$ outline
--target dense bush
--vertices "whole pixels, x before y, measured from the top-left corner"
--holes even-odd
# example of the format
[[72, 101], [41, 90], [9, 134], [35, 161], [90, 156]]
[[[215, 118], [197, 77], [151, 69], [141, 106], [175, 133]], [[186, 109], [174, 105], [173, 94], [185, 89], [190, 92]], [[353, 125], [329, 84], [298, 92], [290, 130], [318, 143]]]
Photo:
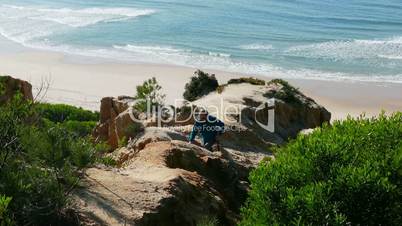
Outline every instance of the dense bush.
[[216, 79], [214, 74], [211, 74], [211, 75], [200, 70], [197, 70], [194, 74], [196, 75], [192, 77], [190, 82], [185, 85], [185, 91], [183, 95], [184, 99], [188, 100], [189, 101], [193, 101], [214, 91], [218, 88], [219, 85], [217, 79]]
[[42, 118], [38, 112], [35, 104], [23, 101], [22, 95], [18, 95], [6, 105], [0, 105], [0, 194], [12, 198], [7, 204], [7, 216], [9, 220], [13, 220], [19, 225], [66, 225], [64, 212], [71, 190], [77, 183], [80, 175], [79, 170], [94, 162], [97, 149], [88, 139], [79, 137], [72, 125], [70, 130], [61, 123], [54, 123]]
[[37, 110], [41, 117], [48, 119], [53, 122], [77, 121], [98, 121], [99, 119], [99, 112], [92, 112], [88, 110], [84, 110], [84, 109], [68, 105], [62, 104], [55, 104], [41, 103], [36, 105], [37, 109]]
[[402, 113], [398, 113], [388, 117], [382, 115], [375, 119], [348, 119], [342, 122], [336, 122], [331, 126], [326, 126], [307, 136], [302, 134], [295, 140], [279, 150], [275, 160], [263, 162], [250, 176], [252, 189], [246, 205], [242, 210], [243, 219], [240, 225], [400, 225], [402, 221]]
[[53, 127], [58, 126], [62, 127], [69, 132], [74, 134], [80, 137], [84, 137], [90, 135], [99, 119], [99, 112], [94, 112], [80, 108], [68, 105], [62, 104], [37, 103], [34, 107], [37, 116], [45, 127]]
[[273, 84], [280, 85], [283, 87], [280, 91], [271, 90], [270, 92], [265, 95], [270, 98], [274, 98], [282, 100], [288, 103], [300, 104], [300, 99], [296, 96], [304, 96], [298, 89], [290, 85], [287, 81], [280, 79], [274, 79], [267, 83], [269, 85]]
[[242, 77], [240, 78], [234, 79], [230, 79], [228, 82], [228, 84], [235, 84], [248, 83], [254, 85], [264, 85], [267, 83], [263, 80], [251, 77]]
[[42, 123], [44, 127], [54, 127], [58, 126], [63, 128], [71, 134], [73, 134], [77, 137], [86, 137], [90, 135], [96, 126], [97, 122], [95, 121], [67, 121], [60, 123], [55, 123], [45, 118], [42, 118]]

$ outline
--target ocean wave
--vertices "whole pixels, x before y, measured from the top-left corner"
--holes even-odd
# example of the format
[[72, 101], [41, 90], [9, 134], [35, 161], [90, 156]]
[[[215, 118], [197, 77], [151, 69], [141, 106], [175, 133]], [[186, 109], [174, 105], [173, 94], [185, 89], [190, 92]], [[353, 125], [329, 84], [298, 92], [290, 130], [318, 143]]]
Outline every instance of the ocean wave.
[[103, 22], [109, 22], [126, 20], [141, 16], [149, 15], [155, 13], [156, 11], [152, 9], [121, 8], [85, 8], [81, 9], [59, 8], [52, 8], [26, 7], [12, 5], [0, 5], [0, 15], [9, 19], [21, 19], [43, 21], [53, 22], [72, 27], [83, 27]]
[[125, 45], [114, 45], [113, 48], [116, 49], [132, 52], [145, 54], [162, 55], [176, 54], [181, 52], [185, 52], [185, 50], [176, 49], [172, 47], [166, 46], [148, 46], [134, 45], [129, 44]]
[[388, 55], [379, 55], [380, 58], [383, 58], [391, 60], [402, 60], [402, 56], [398, 56]]
[[223, 57], [227, 58], [231, 57], [231, 55], [226, 53], [211, 52], [208, 52], [208, 55], [216, 57]]
[[30, 7], [10, 5], [0, 5], [0, 35], [1, 35], [10, 40], [18, 43], [24, 46], [34, 48], [46, 46], [51, 47], [50, 41], [53, 34], [58, 34], [80, 27], [84, 27], [102, 22], [106, 22], [126, 20], [155, 13], [157, 11], [150, 9], [122, 8], [90, 8], [76, 9], [64, 8], [56, 9], [50, 8]]
[[52, 46], [43, 43], [35, 45], [35, 48], [44, 50], [60, 52], [70, 55], [89, 57], [94, 57], [94, 62], [103, 59], [115, 62], [126, 62], [130, 63], [135, 62], [165, 64], [174, 65], [206, 69], [217, 70], [250, 75], [257, 75], [282, 78], [287, 79], [303, 79], [318, 80], [364, 82], [375, 82], [402, 83], [402, 74], [394, 75], [378, 75], [356, 74], [336, 72], [331, 72], [307, 69], [302, 68], [295, 70], [291, 70], [265, 63], [258, 63], [236, 60], [229, 57], [212, 54], [203, 54], [195, 53], [190, 50], [176, 48], [168, 46], [159, 46], [155, 45], [151, 46], [131, 45], [116, 45], [110, 48], [84, 47], [80, 48], [68, 45]]
[[395, 38], [380, 40], [358, 40], [336, 41], [327, 42], [308, 45], [296, 46], [292, 47], [285, 51], [288, 55], [312, 58], [319, 58], [335, 60], [366, 59], [373, 59], [384, 58], [384, 56], [388, 56], [393, 59], [397, 59], [402, 58], [402, 37], [395, 37]]
[[272, 45], [268, 44], [250, 44], [248, 45], [242, 45], [238, 48], [246, 50], [252, 50], [265, 51], [272, 50], [274, 47]]
[[[356, 74], [305, 69], [301, 68], [296, 70], [291, 70], [279, 67], [266, 63], [256, 63], [236, 60], [226, 56], [222, 56], [218, 54], [203, 54], [195, 53], [189, 50], [175, 48], [167, 46], [151, 46], [129, 45], [125, 45], [121, 46], [114, 46], [114, 50], [124, 50], [120, 54], [124, 54], [123, 59], [135, 61], [142, 61], [150, 63], [155, 63], [172, 64], [182, 66], [188, 66], [205, 69], [219, 70], [237, 73], [242, 73], [252, 75], [260, 75], [264, 76], [286, 78], [290, 79], [294, 78], [301, 79], [341, 81], [353, 81], [357, 82], [361, 81], [370, 82], [379, 82], [402, 83], [402, 74], [394, 75], [376, 75]], [[113, 55], [118, 54], [116, 51]]]

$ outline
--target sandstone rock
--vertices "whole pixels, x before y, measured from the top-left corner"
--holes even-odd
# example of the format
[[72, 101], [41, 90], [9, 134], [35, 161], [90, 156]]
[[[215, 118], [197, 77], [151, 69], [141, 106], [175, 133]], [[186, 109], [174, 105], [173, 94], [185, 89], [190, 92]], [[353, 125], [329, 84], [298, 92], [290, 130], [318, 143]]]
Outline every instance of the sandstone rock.
[[[222, 93], [212, 93], [192, 103], [193, 105], [209, 107], [208, 106], [218, 107], [217, 109], [209, 108], [210, 113], [215, 115], [226, 123], [230, 129], [222, 138], [221, 143], [228, 148], [245, 152], [262, 152], [267, 151], [267, 147], [271, 146], [284, 144], [290, 138], [294, 138], [301, 130], [320, 126], [324, 123], [330, 121], [331, 115], [326, 109], [296, 90], [289, 94], [288, 88], [280, 83], [273, 83], [265, 86], [259, 86], [248, 84], [237, 84], [227, 85]], [[271, 132], [261, 126], [257, 123], [268, 125], [269, 106], [264, 106], [270, 98], [275, 98], [275, 103], [273, 107], [275, 118], [275, 131]], [[285, 96], [284, 100], [277, 98], [278, 97]], [[286, 95], [276, 95], [284, 92]], [[292, 95], [290, 99], [287, 95]]]
[[127, 97], [122, 96], [117, 99], [112, 97], [106, 97], [101, 100], [100, 115], [100, 121], [96, 127], [93, 132], [93, 136], [96, 141], [107, 141], [113, 151], [115, 149], [119, 146], [119, 141], [123, 138], [129, 139], [136, 136], [143, 128], [143, 124], [135, 121], [130, 116], [139, 117], [139, 113], [129, 108], [134, 99]]
[[125, 148], [127, 147], [123, 147], [118, 149], [117, 149], [111, 153], [107, 154], [107, 156], [111, 158], [116, 162], [117, 166], [117, 167], [121, 167], [124, 163], [131, 159], [135, 156], [135, 152], [133, 149]]
[[162, 141], [187, 141], [187, 138], [183, 134], [167, 128], [149, 127], [144, 129], [144, 131], [139, 133], [135, 138], [129, 140], [127, 147], [119, 148], [112, 152], [107, 155], [116, 161], [118, 167], [129, 164], [127, 162], [133, 158], [138, 152], [144, 149], [146, 145], [157, 142]]
[[247, 186], [244, 186], [245, 178], [241, 178], [236, 164], [196, 146], [179, 141], [163, 141], [148, 144], [145, 148], [137, 153], [128, 166], [119, 170], [110, 170], [98, 168], [87, 169], [84, 182], [86, 186], [75, 191], [75, 204], [80, 213], [81, 217], [96, 223], [104, 225], [196, 225], [197, 221], [205, 216], [216, 216], [222, 225], [234, 225], [239, 208], [246, 198]]
[[[299, 132], [305, 129], [312, 129], [320, 126], [324, 123], [329, 123], [331, 118], [331, 113], [323, 107], [319, 105], [312, 99], [306, 96], [297, 90], [288, 91], [286, 95], [290, 95], [289, 91], [294, 93], [290, 101], [288, 96], [283, 99], [275, 98], [275, 133], [279, 134], [284, 140], [291, 138], [295, 138]], [[283, 90], [289, 89], [286, 84], [284, 85], [280, 83], [274, 83], [268, 86], [270, 90], [263, 95], [269, 98], [275, 97], [274, 93], [284, 92]]]
[[[131, 108], [135, 100], [132, 98], [124, 96], [119, 96], [118, 98], [106, 97], [101, 100], [100, 115], [100, 121], [92, 133], [96, 141], [107, 141], [113, 151], [119, 146], [119, 140], [124, 137], [128, 139], [135, 137], [146, 128], [151, 127], [174, 127], [179, 128], [180, 125], [183, 128], [188, 125], [192, 125], [194, 122], [194, 118], [186, 111], [186, 107], [182, 108], [175, 117], [177, 119], [170, 122], [158, 122], [158, 118], [154, 115], [146, 115], [145, 113], [141, 113]], [[133, 117], [138, 120], [133, 121]], [[191, 128], [187, 130], [191, 130]]]
[[0, 76], [0, 104], [6, 102], [12, 98], [17, 92], [20, 92], [25, 100], [28, 100], [33, 101], [32, 86], [29, 82], [11, 77], [12, 76]]
[[142, 132], [133, 139], [132, 140], [128, 145], [129, 148], [139, 151], [143, 149], [147, 144], [160, 141], [171, 141], [175, 140], [182, 141], [187, 141], [187, 137], [186, 137], [181, 133], [166, 128], [148, 127], [149, 128], [145, 128], [143, 132]]

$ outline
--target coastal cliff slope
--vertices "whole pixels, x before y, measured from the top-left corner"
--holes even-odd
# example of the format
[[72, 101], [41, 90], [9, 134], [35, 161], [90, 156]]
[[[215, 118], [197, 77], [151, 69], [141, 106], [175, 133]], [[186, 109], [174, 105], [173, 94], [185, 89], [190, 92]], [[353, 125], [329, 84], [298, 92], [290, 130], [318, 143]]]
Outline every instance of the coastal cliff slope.
[[[129, 97], [105, 97], [101, 102], [100, 121], [93, 134], [96, 139], [108, 142], [113, 148], [109, 156], [117, 162], [117, 167], [98, 166], [86, 170], [84, 181], [85, 186], [76, 190], [75, 203], [82, 220], [88, 224], [101, 225], [197, 225], [202, 218], [216, 218], [222, 225], [235, 225], [239, 218], [239, 211], [246, 198], [249, 189], [248, 174], [265, 158], [273, 158], [272, 148], [284, 144], [303, 130], [317, 127], [330, 121], [331, 114], [323, 107], [282, 81], [271, 81], [265, 85], [239, 84], [227, 84], [224, 88], [178, 108], [175, 117], [182, 120], [158, 125], [155, 118], [147, 118], [141, 113], [132, 110], [131, 104], [134, 100]], [[195, 119], [188, 117], [190, 106], [219, 106], [217, 112], [209, 111], [224, 121], [229, 128], [220, 139], [221, 149], [212, 152], [193, 144], [187, 144], [187, 136]], [[263, 105], [269, 100], [274, 100], [275, 114], [275, 131], [268, 131], [260, 126], [268, 121], [269, 111], [273, 108]], [[238, 108], [223, 115], [218, 113], [230, 105]], [[127, 146], [119, 147], [119, 140], [125, 137], [130, 138]], [[141, 122], [133, 122], [129, 114], [144, 118]]]

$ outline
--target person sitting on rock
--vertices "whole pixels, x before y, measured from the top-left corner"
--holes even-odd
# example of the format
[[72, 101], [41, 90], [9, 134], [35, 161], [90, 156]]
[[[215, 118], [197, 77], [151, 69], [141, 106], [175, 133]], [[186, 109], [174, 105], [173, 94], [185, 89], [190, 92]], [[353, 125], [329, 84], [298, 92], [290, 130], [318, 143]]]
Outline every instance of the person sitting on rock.
[[218, 143], [217, 138], [217, 137], [222, 134], [223, 134], [225, 127], [224, 123], [215, 117], [209, 114], [205, 109], [201, 109], [198, 113], [196, 119], [196, 120], [189, 138], [190, 143], [194, 143], [195, 137], [199, 134], [201, 135], [203, 147], [209, 150], [209, 151], [213, 151], [213, 145]]

